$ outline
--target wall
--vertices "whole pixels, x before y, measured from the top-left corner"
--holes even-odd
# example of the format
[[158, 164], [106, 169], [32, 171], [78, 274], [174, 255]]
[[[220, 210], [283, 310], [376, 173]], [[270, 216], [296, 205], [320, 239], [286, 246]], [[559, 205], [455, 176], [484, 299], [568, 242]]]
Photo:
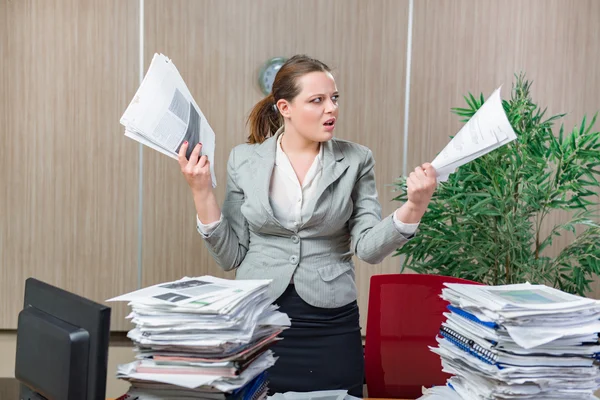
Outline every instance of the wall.
[[[137, 56], [138, 38], [136, 27], [138, 2], [134, 0], [101, 2], [69, 0], [41, 1], [11, 1], [1, 0], [0, 17], [3, 28], [0, 68], [2, 72], [0, 106], [3, 114], [0, 142], [0, 180], [4, 189], [0, 195], [0, 329], [16, 329], [18, 311], [22, 306], [25, 278], [32, 276], [99, 301], [137, 287], [136, 269], [137, 263], [138, 154], [136, 145], [122, 138], [117, 120], [137, 86]], [[117, 305], [113, 311], [113, 327], [124, 329], [125, 306]]]
[[[14, 1], [0, 0], [0, 182], [6, 189], [0, 193], [0, 329], [4, 329], [2, 354], [11, 353], [25, 277], [36, 277], [98, 301], [147, 285], [188, 275], [234, 276], [219, 270], [206, 251], [194, 229], [194, 210], [189, 191], [174, 161], [125, 138], [118, 120], [133, 95], [154, 52], [161, 52], [172, 58], [217, 135], [217, 198], [224, 199], [225, 160], [231, 148], [245, 140], [245, 119], [252, 105], [262, 97], [255, 83], [259, 66], [269, 58], [307, 52], [331, 65], [342, 95], [338, 136], [368, 145], [374, 152], [379, 193], [385, 215], [396, 209], [390, 184], [404, 171], [432, 158], [461, 126], [449, 109], [462, 104], [462, 96], [469, 91], [487, 94], [503, 83], [503, 97], [508, 96], [513, 74], [522, 70], [534, 81], [534, 97], [553, 113], [568, 111], [567, 126], [600, 109], [600, 75], [598, 51], [600, 3], [593, 0], [478, 1], [474, 0], [236, 0]], [[369, 276], [399, 271], [400, 259], [390, 257], [377, 267], [356, 263], [363, 328], [365, 322]], [[125, 305], [113, 305], [113, 330], [128, 330]], [[9, 356], [0, 361], [0, 376], [10, 376], [13, 362]], [[122, 389], [109, 373], [109, 387], [113, 395]], [[111, 349], [112, 354], [128, 355], [120, 343]], [[597, 283], [591, 295], [600, 297]]]

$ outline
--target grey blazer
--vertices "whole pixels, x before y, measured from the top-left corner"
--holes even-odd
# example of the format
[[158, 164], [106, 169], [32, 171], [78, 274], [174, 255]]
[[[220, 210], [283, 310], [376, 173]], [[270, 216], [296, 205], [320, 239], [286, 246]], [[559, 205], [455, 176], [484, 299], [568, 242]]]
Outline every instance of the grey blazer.
[[340, 307], [356, 300], [355, 270], [352, 255], [371, 264], [378, 263], [408, 240], [395, 226], [391, 215], [382, 220], [374, 175], [374, 161], [371, 151], [364, 146], [335, 138], [323, 144], [323, 171], [316, 194], [307, 207], [309, 215], [303, 215], [303, 224], [293, 230], [285, 229], [274, 216], [269, 199], [269, 187], [276, 154], [277, 135], [281, 134], [281, 130], [261, 144], [251, 145], [247, 144], [239, 145], [232, 150], [228, 159], [226, 197], [222, 208], [223, 220], [204, 240], [209, 251], [224, 270], [237, 269], [236, 279], [273, 279], [269, 294], [274, 300], [284, 292], [292, 277], [298, 294], [308, 303], [316, 307], [331, 308]]

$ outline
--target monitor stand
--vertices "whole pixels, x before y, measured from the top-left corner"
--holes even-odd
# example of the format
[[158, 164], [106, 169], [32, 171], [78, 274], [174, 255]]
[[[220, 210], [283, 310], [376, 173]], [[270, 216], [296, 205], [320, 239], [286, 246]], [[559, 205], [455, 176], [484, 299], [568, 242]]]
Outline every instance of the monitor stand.
[[33, 391], [27, 386], [23, 384], [21, 384], [20, 390], [20, 394], [19, 399], [22, 400], [48, 400], [47, 398]]

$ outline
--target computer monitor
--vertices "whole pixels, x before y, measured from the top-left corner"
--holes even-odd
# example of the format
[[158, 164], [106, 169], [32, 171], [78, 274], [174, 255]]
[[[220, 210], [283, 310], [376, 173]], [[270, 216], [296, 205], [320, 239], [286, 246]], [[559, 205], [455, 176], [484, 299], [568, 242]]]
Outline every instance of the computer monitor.
[[30, 277], [25, 286], [24, 307], [18, 317], [17, 344], [15, 376], [21, 383], [21, 400], [105, 400], [111, 308], [105, 306]]

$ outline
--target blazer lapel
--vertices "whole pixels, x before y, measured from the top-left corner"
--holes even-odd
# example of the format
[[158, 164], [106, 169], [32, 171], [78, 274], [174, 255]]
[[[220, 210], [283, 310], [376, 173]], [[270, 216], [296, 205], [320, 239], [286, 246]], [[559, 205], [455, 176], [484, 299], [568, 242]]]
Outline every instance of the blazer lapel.
[[305, 224], [310, 221], [310, 220], [314, 214], [322, 196], [326, 189], [338, 179], [346, 170], [349, 166], [348, 161], [344, 159], [344, 155], [336, 141], [330, 140], [321, 144], [324, 146], [323, 159], [323, 170], [317, 189], [309, 207], [307, 207], [307, 216]]
[[281, 227], [283, 227], [275, 217], [269, 199], [271, 177], [274, 168], [276, 152], [277, 138], [279, 134], [284, 130], [281, 127], [275, 134], [256, 147], [255, 152], [255, 156], [252, 161], [252, 169], [253, 173], [251, 178], [254, 182], [254, 185], [256, 189], [255, 193], [263, 207], [275, 222]]
[[[255, 193], [260, 202], [271, 218], [280, 228], [285, 229], [274, 215], [269, 199], [270, 187], [270, 183], [275, 163], [277, 138], [283, 131], [283, 126], [272, 136], [256, 147], [251, 167], [252, 171], [252, 179], [256, 190]], [[324, 192], [333, 183], [345, 172], [349, 165], [337, 143], [333, 139], [323, 143], [323, 171], [317, 188], [315, 194], [307, 208], [306, 218], [303, 225], [310, 221]]]

